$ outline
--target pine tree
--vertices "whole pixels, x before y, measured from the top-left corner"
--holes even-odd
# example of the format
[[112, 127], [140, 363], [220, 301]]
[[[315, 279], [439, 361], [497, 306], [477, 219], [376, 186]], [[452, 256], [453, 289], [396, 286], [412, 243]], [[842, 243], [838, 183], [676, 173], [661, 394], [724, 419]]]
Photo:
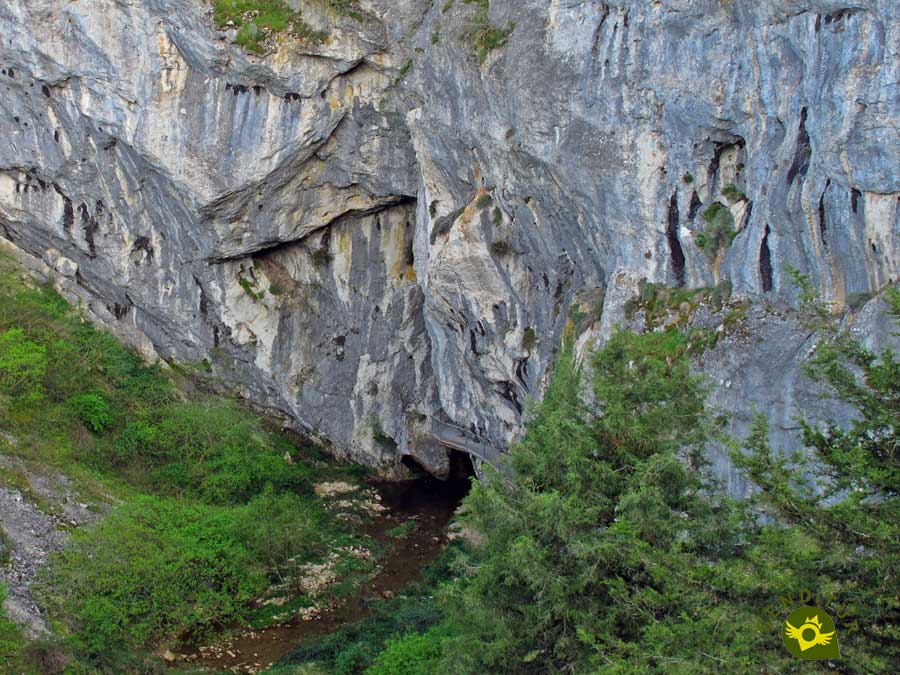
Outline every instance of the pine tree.
[[498, 478], [476, 485], [467, 501], [467, 522], [486, 537], [481, 551], [462, 563], [463, 575], [445, 591], [449, 619], [461, 627], [461, 636], [448, 650], [446, 670], [452, 673], [711, 673], [727, 666], [737, 671], [748, 668], [760, 633], [744, 630], [756, 614], [729, 603], [732, 581], [725, 562], [736, 554], [739, 511], [731, 503], [705, 492], [700, 450], [710, 436], [711, 426], [701, 381], [690, 374], [684, 352], [686, 341], [678, 331], [640, 335], [619, 331], [591, 360], [595, 411], [582, 404], [581, 375], [569, 346], [560, 354], [550, 389], [528, 423], [523, 440], [511, 449], [516, 478], [512, 484]]
[[[787, 457], [772, 450], [767, 441], [767, 426], [764, 418], [758, 418], [744, 450], [733, 457], [758, 490], [751, 503], [767, 517], [753, 535], [754, 544], [750, 556], [771, 582], [770, 593], [775, 596], [808, 592], [825, 598], [837, 625], [842, 659], [833, 666], [843, 672], [900, 672], [900, 435], [900, 362], [890, 348], [875, 354], [845, 332], [828, 336], [820, 342], [806, 370], [809, 377], [827, 386], [834, 399], [851, 405], [857, 416], [847, 427], [830, 422], [821, 426], [801, 420], [802, 438], [806, 451]], [[900, 322], [900, 292], [887, 290], [884, 297], [890, 314]]]

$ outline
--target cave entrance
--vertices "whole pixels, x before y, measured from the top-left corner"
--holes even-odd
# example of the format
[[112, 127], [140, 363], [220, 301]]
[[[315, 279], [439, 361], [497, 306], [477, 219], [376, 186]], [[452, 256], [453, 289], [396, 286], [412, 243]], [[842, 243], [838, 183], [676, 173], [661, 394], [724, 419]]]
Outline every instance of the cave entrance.
[[463, 480], [468, 482], [470, 478], [477, 477], [477, 473], [475, 470], [471, 455], [467, 453], [451, 449], [448, 454], [449, 466], [447, 481], [459, 480]]

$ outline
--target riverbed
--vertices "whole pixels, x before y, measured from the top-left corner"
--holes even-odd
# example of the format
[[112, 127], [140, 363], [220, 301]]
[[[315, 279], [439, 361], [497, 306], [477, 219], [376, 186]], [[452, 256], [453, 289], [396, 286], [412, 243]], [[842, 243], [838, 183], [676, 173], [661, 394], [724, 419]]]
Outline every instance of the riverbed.
[[[365, 618], [370, 612], [373, 601], [392, 597], [401, 592], [403, 588], [420, 577], [424, 568], [437, 559], [446, 546], [448, 524], [469, 487], [468, 479], [442, 481], [427, 477], [414, 480], [390, 482], [374, 481], [368, 484], [380, 497], [380, 503], [387, 509], [359, 528], [359, 533], [376, 541], [383, 552], [375, 575], [353, 596], [328, 608], [315, 618], [306, 620], [296, 617], [288, 622], [263, 629], [240, 631], [213, 655], [194, 651], [191, 655], [192, 664], [212, 672], [257, 673], [280, 660], [292, 651], [306, 638], [328, 634], [347, 624]], [[406, 537], [390, 536], [389, 531], [415, 519], [415, 526]]]

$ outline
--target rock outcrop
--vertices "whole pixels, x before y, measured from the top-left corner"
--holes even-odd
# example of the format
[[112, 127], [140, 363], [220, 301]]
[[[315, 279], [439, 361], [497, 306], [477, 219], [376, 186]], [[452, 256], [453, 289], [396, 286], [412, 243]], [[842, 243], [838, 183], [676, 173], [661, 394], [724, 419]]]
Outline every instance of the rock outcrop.
[[807, 272], [828, 301], [856, 305], [897, 277], [900, 156], [900, 7], [892, 0], [439, 0], [360, 0], [354, 16], [328, 11], [328, 3], [292, 0], [311, 24], [329, 34], [321, 44], [279, 35], [266, 55], [249, 55], [213, 24], [210, 5], [192, 0], [6, 0], [0, 8], [0, 235], [55, 270], [64, 293], [81, 299], [91, 317], [129, 338], [151, 356], [190, 365], [303, 430], [331, 440], [336, 450], [373, 465], [389, 465], [406, 453], [436, 473], [447, 469], [445, 453], [428, 438], [428, 418], [436, 411], [502, 445], [517, 433], [526, 401], [540, 395], [561, 331], [571, 318], [589, 341], [608, 332], [641, 279], [696, 288], [730, 281], [735, 295], [786, 306], [795, 300], [785, 265]]

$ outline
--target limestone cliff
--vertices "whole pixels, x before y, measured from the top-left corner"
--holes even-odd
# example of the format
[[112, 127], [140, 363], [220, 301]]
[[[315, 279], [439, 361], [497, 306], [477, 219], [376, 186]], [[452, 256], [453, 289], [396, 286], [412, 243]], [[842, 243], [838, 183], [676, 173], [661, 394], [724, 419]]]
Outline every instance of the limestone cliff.
[[[696, 287], [730, 281], [734, 294], [783, 306], [794, 300], [784, 265], [806, 271], [829, 301], [854, 304], [897, 277], [900, 152], [900, 6], [890, 0], [361, 0], [352, 15], [331, 11], [327, 2], [292, 0], [308, 22], [328, 36], [318, 42], [278, 34], [260, 56], [234, 45], [234, 31], [217, 29], [208, 4], [198, 0], [4, 0], [0, 16], [0, 235], [54, 269], [63, 292], [84, 302], [88, 314], [166, 361], [188, 364], [363, 462], [387, 465], [407, 453], [439, 473], [447, 460], [427, 435], [427, 418], [437, 411], [501, 445], [517, 432], [524, 403], [540, 393], [560, 335], [574, 308], [583, 343], [606, 335], [641, 280]], [[717, 386], [743, 381], [742, 395], [720, 397], [733, 410], [755, 403], [789, 418], [807, 389], [796, 369], [806, 337], [797, 326], [759, 320], [760, 341], [718, 349]], [[768, 371], [763, 345], [784, 357]], [[734, 359], [748, 359], [763, 369], [752, 376]]]

